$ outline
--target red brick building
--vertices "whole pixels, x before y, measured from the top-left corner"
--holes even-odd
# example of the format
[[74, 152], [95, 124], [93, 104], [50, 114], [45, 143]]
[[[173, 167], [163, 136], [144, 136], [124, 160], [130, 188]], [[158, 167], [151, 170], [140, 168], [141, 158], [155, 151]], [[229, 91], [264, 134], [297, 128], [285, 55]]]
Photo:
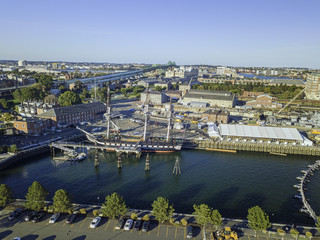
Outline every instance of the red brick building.
[[223, 123], [228, 123], [229, 121], [230, 113], [228, 111], [216, 110], [209, 110], [201, 114], [201, 119], [205, 120], [206, 122]]
[[23, 133], [33, 135], [39, 135], [39, 134], [44, 132], [48, 129], [51, 128], [51, 120], [49, 119], [29, 118], [21, 118], [13, 121], [13, 126], [19, 133]]
[[255, 98], [259, 96], [264, 94], [264, 92], [258, 92], [244, 91], [242, 95], [240, 96], [242, 97], [246, 97]]
[[282, 104], [275, 102], [271, 96], [265, 94], [257, 97], [256, 100], [249, 101], [245, 104], [248, 106], [252, 106], [254, 108], [282, 108]]

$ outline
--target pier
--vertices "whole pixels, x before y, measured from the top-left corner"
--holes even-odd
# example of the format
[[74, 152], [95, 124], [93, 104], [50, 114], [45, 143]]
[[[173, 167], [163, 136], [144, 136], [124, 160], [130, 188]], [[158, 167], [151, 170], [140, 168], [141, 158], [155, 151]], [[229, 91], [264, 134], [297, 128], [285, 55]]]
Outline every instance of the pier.
[[299, 211], [307, 213], [308, 215], [316, 221], [317, 217], [316, 213], [314, 211], [311, 207], [306, 198], [305, 195], [304, 191], [306, 182], [310, 181], [308, 179], [309, 175], [313, 175], [313, 171], [319, 169], [320, 165], [320, 160], [317, 160], [314, 164], [307, 166], [310, 167], [306, 170], [302, 170], [301, 172], [305, 175], [297, 177], [297, 181], [298, 180], [301, 182], [293, 187], [298, 189], [300, 195], [297, 196], [301, 199], [301, 200], [303, 204], [303, 208]]

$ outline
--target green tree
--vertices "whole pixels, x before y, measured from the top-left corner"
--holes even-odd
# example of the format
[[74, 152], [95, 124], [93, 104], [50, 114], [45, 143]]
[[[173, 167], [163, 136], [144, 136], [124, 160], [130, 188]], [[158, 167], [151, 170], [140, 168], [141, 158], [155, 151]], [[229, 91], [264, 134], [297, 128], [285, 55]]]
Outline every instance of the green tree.
[[73, 89], [72, 89], [75, 93], [79, 94], [83, 91], [84, 87], [84, 85], [80, 80], [76, 80], [74, 83]]
[[174, 210], [173, 205], [170, 205], [168, 199], [162, 197], [158, 197], [152, 204], [153, 210], [153, 214], [158, 221], [162, 223], [167, 220], [168, 220], [172, 217]]
[[18, 89], [16, 89], [12, 94], [14, 98], [15, 99], [21, 102], [22, 100], [23, 102], [21, 91]]
[[30, 187], [29, 186], [28, 192], [25, 197], [26, 199], [25, 207], [32, 210], [37, 211], [41, 210], [45, 205], [45, 200], [48, 194], [48, 192], [39, 182], [35, 181], [34, 181]]
[[80, 95], [79, 95], [83, 102], [83, 100], [90, 97], [90, 95], [89, 91], [85, 88], [84, 89]]
[[66, 91], [66, 92], [61, 94], [59, 97], [59, 103], [63, 106], [70, 106], [75, 104], [79, 104], [82, 103], [81, 99], [78, 94], [75, 93], [71, 91]]
[[1, 99], [0, 100], [0, 106], [1, 104], [3, 108], [8, 109], [9, 107], [8, 102], [3, 98]]
[[53, 94], [49, 94], [51, 95], [46, 96], [44, 99], [45, 102], [52, 103], [57, 103], [58, 101], [58, 97]]
[[0, 115], [0, 121], [6, 122], [10, 122], [14, 120], [14, 115], [13, 115], [9, 113], [4, 113]]
[[211, 216], [212, 224], [220, 226], [222, 223], [222, 217], [218, 210], [216, 209], [214, 210], [212, 210]]
[[63, 93], [68, 90], [67, 89], [64, 85], [63, 85], [60, 85], [58, 88], [62, 94]]
[[10, 146], [8, 150], [8, 152], [15, 153], [19, 152], [18, 151], [18, 149], [16, 145], [17, 144], [14, 144]]
[[[213, 215], [213, 211], [212, 210], [208, 205], [204, 204], [196, 205], [194, 203], [193, 207], [195, 211], [193, 214], [195, 216], [197, 223], [203, 226], [203, 236], [205, 240], [205, 228], [206, 224], [211, 223], [213, 223], [212, 219]], [[215, 213], [216, 215], [216, 212]]]
[[164, 89], [160, 86], [157, 86], [153, 89], [156, 91], [160, 92]]
[[256, 231], [259, 230], [265, 230], [271, 226], [271, 224], [269, 220], [269, 216], [258, 206], [255, 206], [251, 208], [248, 210], [247, 220], [248, 219], [250, 227], [254, 230]]
[[0, 187], [0, 207], [4, 207], [7, 203], [13, 200], [13, 193], [11, 189], [5, 184], [1, 184]]
[[123, 215], [127, 212], [127, 209], [126, 204], [122, 196], [119, 195], [119, 194], [115, 192], [110, 195], [106, 196], [105, 201], [106, 202], [101, 205], [103, 206], [101, 210], [101, 211], [105, 217], [106, 216], [110, 218], [117, 218]]
[[64, 190], [62, 189], [60, 189], [56, 191], [54, 196], [53, 199], [53, 206], [54, 210], [61, 213], [66, 212], [72, 207], [72, 199], [70, 194]]
[[319, 231], [320, 231], [320, 216], [318, 216], [316, 221], [315, 224]]

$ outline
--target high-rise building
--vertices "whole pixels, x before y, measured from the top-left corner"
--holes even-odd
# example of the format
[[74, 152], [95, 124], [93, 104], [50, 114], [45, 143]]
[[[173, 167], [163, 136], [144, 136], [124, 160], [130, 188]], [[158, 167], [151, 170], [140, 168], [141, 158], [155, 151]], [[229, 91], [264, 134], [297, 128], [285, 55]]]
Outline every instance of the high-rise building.
[[18, 66], [21, 67], [27, 66], [26, 65], [26, 61], [24, 60], [19, 60], [18, 62]]
[[313, 74], [308, 74], [307, 77], [306, 89], [305, 92], [307, 99], [316, 100], [320, 100], [320, 73], [311, 73]]

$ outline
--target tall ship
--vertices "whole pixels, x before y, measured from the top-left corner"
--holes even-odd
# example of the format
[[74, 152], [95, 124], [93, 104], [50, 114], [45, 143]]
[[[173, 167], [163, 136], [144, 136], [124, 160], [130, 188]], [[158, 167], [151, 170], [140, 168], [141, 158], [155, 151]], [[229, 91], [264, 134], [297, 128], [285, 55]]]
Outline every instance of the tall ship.
[[110, 95], [108, 88], [107, 109], [104, 115], [106, 119], [107, 128], [105, 136], [96, 136], [78, 127], [77, 128], [86, 134], [87, 139], [94, 144], [106, 146], [110, 146], [110, 150], [114, 150], [116, 148], [130, 148], [139, 149], [143, 152], [150, 153], [167, 153], [176, 151], [180, 151], [182, 147], [182, 142], [170, 138], [171, 127], [172, 123], [172, 115], [173, 109], [172, 104], [170, 98], [170, 105], [167, 118], [168, 120], [167, 134], [166, 138], [147, 138], [147, 128], [150, 116], [149, 111], [149, 107], [147, 99], [148, 97], [148, 89], [147, 92], [146, 97], [142, 105], [145, 120], [144, 123], [144, 129], [142, 139], [141, 137], [137, 138], [125, 136], [119, 136], [115, 139], [110, 137], [110, 130], [111, 124], [114, 128], [115, 132], [118, 132], [118, 128], [111, 118]]

